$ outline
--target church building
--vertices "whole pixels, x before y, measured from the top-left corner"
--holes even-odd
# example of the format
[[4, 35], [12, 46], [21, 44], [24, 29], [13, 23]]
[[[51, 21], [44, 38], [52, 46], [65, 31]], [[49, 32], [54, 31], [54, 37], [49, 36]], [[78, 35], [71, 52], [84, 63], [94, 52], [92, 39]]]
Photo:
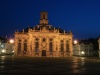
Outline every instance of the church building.
[[16, 31], [14, 35], [15, 37], [15, 51], [14, 51], [16, 56], [25, 56], [40, 57], [71, 57], [73, 52], [72, 51], [72, 38], [73, 36], [71, 31], [67, 32], [66, 31], [59, 28], [54, 27], [51, 25], [49, 25], [48, 17], [48, 13], [46, 12], [41, 12], [40, 15], [40, 23], [37, 25], [33, 27], [29, 27], [25, 29], [24, 29], [21, 31]]

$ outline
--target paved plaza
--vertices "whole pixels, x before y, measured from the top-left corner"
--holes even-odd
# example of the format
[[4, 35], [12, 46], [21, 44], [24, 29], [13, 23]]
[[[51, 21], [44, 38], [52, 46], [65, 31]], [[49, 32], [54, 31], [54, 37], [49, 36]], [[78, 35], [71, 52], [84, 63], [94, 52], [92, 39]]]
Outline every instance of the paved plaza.
[[62, 58], [50, 58], [44, 57], [40, 58], [28, 57], [22, 57], [6, 56], [0, 56], [0, 75], [26, 75], [30, 74], [31, 75], [84, 75], [82, 74], [87, 75], [87, 74], [90, 75], [97, 75], [97, 74], [99, 75], [100, 73], [100, 59], [96, 58], [92, 58], [80, 57]]

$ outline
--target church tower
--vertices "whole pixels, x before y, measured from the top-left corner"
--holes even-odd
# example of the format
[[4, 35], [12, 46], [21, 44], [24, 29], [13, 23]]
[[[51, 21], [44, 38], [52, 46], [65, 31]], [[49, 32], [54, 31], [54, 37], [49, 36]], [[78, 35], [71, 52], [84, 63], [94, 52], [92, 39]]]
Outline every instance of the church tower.
[[29, 27], [19, 32], [17, 32], [19, 31], [15, 32], [15, 44], [14, 42], [15, 47], [15, 51], [14, 51], [16, 56], [25, 56], [40, 57], [68, 57], [72, 56], [72, 36], [73, 36], [71, 32], [66, 32], [63, 30], [59, 28], [54, 27], [51, 25], [49, 25], [48, 20], [49, 22], [48, 17], [48, 13], [44, 11], [40, 13], [40, 17], [39, 24], [37, 24], [37, 25], [33, 27]]
[[41, 12], [40, 15], [40, 24], [42, 24], [47, 25], [48, 23], [48, 13], [46, 12]]

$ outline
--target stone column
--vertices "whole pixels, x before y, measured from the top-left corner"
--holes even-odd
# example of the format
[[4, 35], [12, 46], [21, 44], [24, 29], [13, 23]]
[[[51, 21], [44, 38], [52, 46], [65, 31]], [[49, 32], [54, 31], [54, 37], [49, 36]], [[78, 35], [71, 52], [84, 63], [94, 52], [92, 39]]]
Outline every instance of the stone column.
[[69, 56], [72, 57], [73, 56], [73, 52], [72, 49], [73, 51], [72, 39], [70, 39], [69, 42], [69, 51], [70, 49]]
[[32, 42], [32, 38], [30, 42], [28, 43], [30, 43], [29, 47], [30, 45], [29, 56], [32, 56], [32, 47], [33, 43]]
[[64, 38], [63, 42], [64, 40], [64, 57], [66, 57], [66, 40]]
[[27, 54], [28, 56], [32, 56], [32, 47], [33, 43], [32, 45], [33, 39], [32, 34], [29, 32], [28, 34], [30, 35], [26, 38], [27, 42]]
[[50, 54], [49, 48], [49, 44], [50, 42], [48, 37], [46, 41], [48, 41], [45, 43], [47, 43], [46, 47], [47, 45], [46, 49], [47, 48], [46, 54], [49, 58]]
[[21, 56], [24, 56], [24, 39], [21, 39]]
[[53, 57], [56, 57], [56, 38], [54, 38], [53, 43]]
[[42, 38], [40, 36], [39, 41], [39, 57], [41, 57], [42, 51]]
[[55, 45], [55, 57], [57, 57], [58, 45], [58, 40], [56, 38]]
[[61, 48], [60, 44], [60, 40], [58, 38], [57, 47], [57, 57], [60, 57], [60, 46]]
[[32, 44], [31, 56], [32, 56], [36, 55], [34, 54], [35, 50], [35, 38], [33, 37], [32, 42], [31, 46]]
[[30, 56], [31, 55], [30, 51], [31, 47], [31, 40], [29, 40], [31, 39], [27, 40], [27, 55]]

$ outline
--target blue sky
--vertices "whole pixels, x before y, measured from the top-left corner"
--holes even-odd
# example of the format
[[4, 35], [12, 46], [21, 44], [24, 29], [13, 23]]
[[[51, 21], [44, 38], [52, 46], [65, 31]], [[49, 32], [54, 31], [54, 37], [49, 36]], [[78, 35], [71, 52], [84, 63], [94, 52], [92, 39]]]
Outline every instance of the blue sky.
[[45, 10], [46, 11], [48, 12], [49, 24], [51, 24], [56, 27], [59, 27], [67, 31], [71, 31], [70, 30], [73, 32], [74, 38], [80, 39], [83, 38], [95, 38], [99, 36], [100, 36], [100, 1], [98, 0], [0, 0], [0, 36], [7, 36], [9, 37], [13, 35], [16, 29], [21, 30], [29, 26], [31, 27], [36, 25], [39, 24], [40, 14], [40, 12]]

